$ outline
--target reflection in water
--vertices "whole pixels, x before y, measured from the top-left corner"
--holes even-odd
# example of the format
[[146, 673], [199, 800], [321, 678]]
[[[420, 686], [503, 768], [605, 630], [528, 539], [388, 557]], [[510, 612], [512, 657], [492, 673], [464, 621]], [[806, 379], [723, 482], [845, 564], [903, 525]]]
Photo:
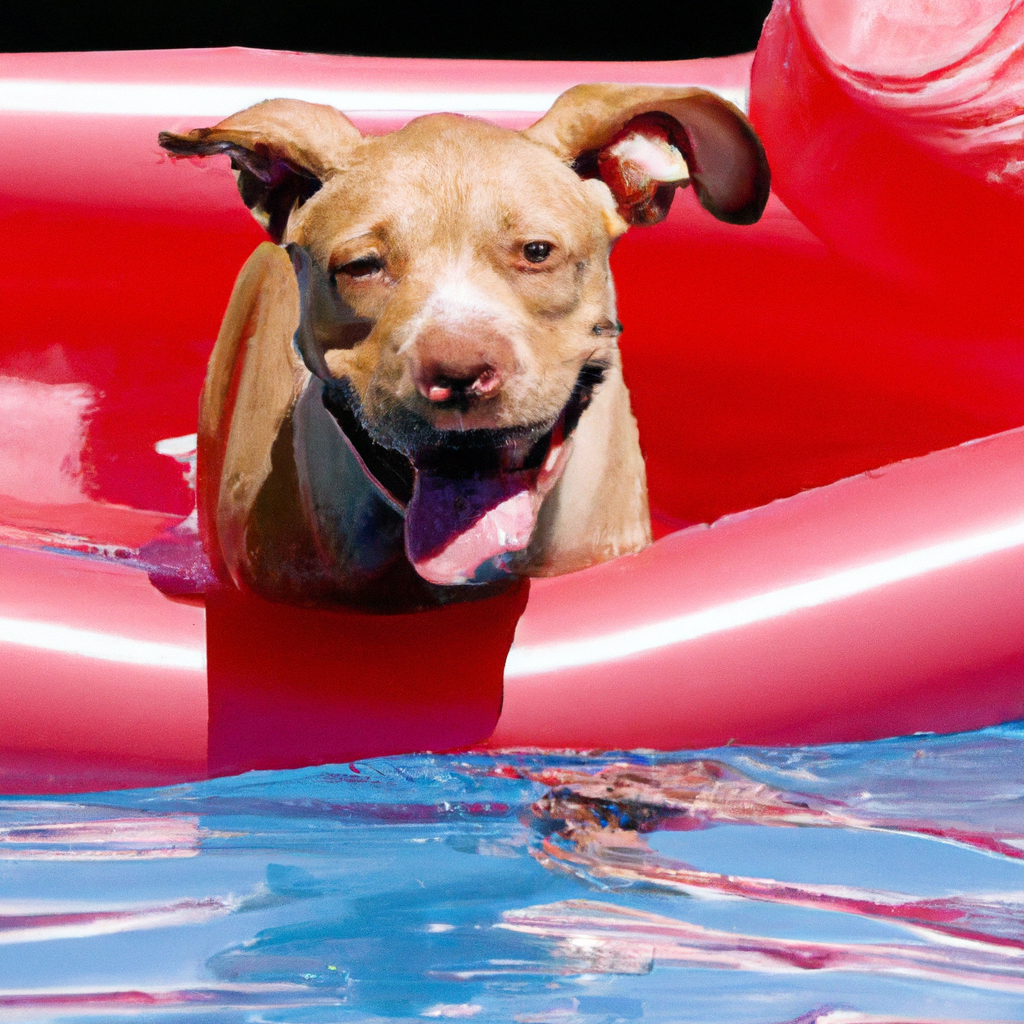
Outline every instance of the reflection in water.
[[562, 824], [558, 832], [545, 838], [535, 856], [544, 866], [569, 868], [590, 877], [642, 882], [691, 895], [697, 891], [902, 921], [947, 936], [1009, 948], [1015, 961], [1024, 949], [1024, 893], [985, 900], [959, 897], [919, 900], [899, 893], [864, 890], [853, 887], [797, 884], [704, 871], [654, 856], [643, 836], [658, 829], [688, 830], [716, 823], [742, 823], [772, 826], [814, 826], [888, 830], [933, 837], [1016, 859], [1024, 858], [1014, 841], [1021, 842], [1021, 835], [1002, 837], [951, 825], [875, 820], [846, 812], [840, 803], [824, 807], [812, 797], [788, 795], [749, 779], [719, 762], [703, 760], [642, 766], [614, 765], [593, 775], [576, 770], [539, 772], [534, 776], [560, 787], [533, 805], [537, 816]]
[[68, 1021], [110, 1019], [320, 1022], [431, 1019], [584, 1024], [631, 1020], [843, 1024], [1019, 1020], [1024, 997], [1024, 729], [1005, 727], [978, 733], [797, 750], [723, 749], [702, 754], [424, 756], [371, 760], [346, 766], [253, 774], [195, 784], [73, 799], [5, 799], [0, 806], [0, 1019]]

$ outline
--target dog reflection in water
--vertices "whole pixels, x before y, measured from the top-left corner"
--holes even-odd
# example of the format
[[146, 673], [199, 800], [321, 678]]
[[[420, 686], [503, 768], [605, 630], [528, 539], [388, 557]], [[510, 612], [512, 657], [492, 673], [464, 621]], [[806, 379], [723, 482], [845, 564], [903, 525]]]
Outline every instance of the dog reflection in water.
[[859, 915], [930, 930], [937, 941], [964, 940], [984, 946], [982, 960], [987, 970], [991, 956], [1002, 970], [1008, 957], [1017, 971], [1024, 943], [1019, 937], [1017, 900], [1003, 902], [970, 895], [929, 898], [836, 885], [784, 881], [707, 871], [657, 854], [647, 840], [656, 831], [693, 831], [721, 825], [837, 828], [916, 835], [1019, 861], [1024, 858], [1020, 835], [1006, 836], [968, 829], [960, 825], [895, 819], [854, 811], [841, 802], [807, 794], [787, 793], [748, 777], [731, 766], [711, 759], [653, 764], [614, 764], [594, 774], [575, 768], [554, 768], [533, 772], [510, 771], [501, 774], [528, 778], [552, 788], [532, 807], [545, 835], [531, 853], [548, 868], [567, 871], [604, 885], [643, 885], [688, 895], [737, 898]]

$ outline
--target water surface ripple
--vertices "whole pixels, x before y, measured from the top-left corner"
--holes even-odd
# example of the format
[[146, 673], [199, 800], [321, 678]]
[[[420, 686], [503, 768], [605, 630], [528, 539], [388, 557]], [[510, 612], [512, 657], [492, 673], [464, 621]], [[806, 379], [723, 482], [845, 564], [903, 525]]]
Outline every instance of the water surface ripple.
[[705, 752], [411, 756], [297, 771], [258, 773], [184, 786], [77, 797], [0, 799], [0, 1021], [339, 1022], [451, 1019], [528, 1024], [603, 1024], [620, 1021], [786, 1024], [876, 1024], [1024, 1020], [1024, 727], [1018, 724], [974, 733], [802, 749], [724, 748]]

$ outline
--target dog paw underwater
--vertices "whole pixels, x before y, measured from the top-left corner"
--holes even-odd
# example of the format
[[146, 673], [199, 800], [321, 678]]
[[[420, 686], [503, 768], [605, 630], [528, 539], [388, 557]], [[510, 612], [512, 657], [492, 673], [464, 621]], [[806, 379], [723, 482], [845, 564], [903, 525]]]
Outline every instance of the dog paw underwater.
[[239, 275], [209, 364], [200, 406], [198, 502], [203, 543], [219, 579], [272, 600], [399, 612], [502, 592], [523, 578], [560, 575], [643, 549], [651, 542], [644, 461], [622, 371], [609, 251], [630, 225], [651, 226], [666, 217], [675, 191], [692, 183], [701, 204], [718, 219], [743, 224], [758, 220], [768, 197], [769, 171], [761, 143], [741, 111], [703, 89], [586, 84], [566, 91], [537, 123], [521, 133], [453, 113], [426, 115], [385, 136], [364, 136], [334, 108], [286, 99], [267, 100], [208, 128], [159, 136], [164, 149], [177, 156], [230, 156], [242, 198], [273, 239], [258, 248]]

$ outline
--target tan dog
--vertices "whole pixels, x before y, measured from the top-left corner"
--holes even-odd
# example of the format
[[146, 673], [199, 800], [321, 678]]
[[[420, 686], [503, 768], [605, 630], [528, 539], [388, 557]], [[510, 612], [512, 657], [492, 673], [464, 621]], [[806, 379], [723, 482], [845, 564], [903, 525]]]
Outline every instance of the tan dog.
[[293, 100], [269, 100], [207, 128], [159, 139], [175, 155], [230, 154], [242, 197], [277, 244], [260, 245], [239, 276], [209, 365], [199, 421], [199, 506], [204, 543], [221, 576], [271, 599], [301, 602], [335, 601], [395, 612], [491, 592], [511, 577], [558, 575], [642, 549], [651, 542], [644, 464], [621, 370], [609, 251], [629, 224], [652, 224], [665, 217], [675, 189], [692, 182], [702, 204], [719, 219], [746, 224], [758, 219], [768, 197], [769, 173], [762, 146], [742, 113], [712, 94], [698, 89], [591, 85], [572, 88], [532, 127], [520, 133], [454, 114], [425, 115], [388, 136], [364, 137], [335, 109]]

